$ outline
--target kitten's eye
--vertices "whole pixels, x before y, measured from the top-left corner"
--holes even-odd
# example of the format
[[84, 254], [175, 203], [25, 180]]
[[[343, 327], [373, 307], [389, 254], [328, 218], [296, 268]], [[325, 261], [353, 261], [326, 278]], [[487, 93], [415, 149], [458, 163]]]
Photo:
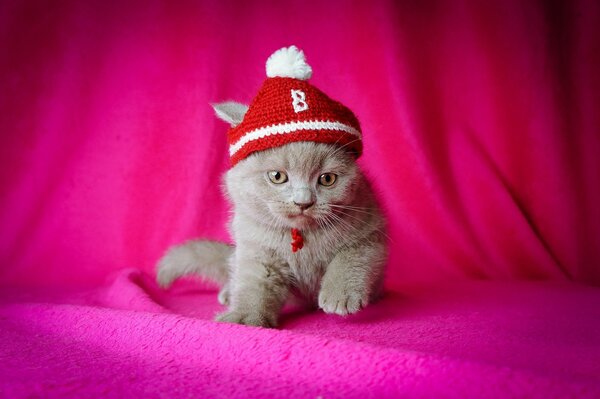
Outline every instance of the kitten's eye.
[[337, 179], [337, 175], [332, 173], [325, 173], [320, 176], [318, 181], [320, 185], [327, 186], [331, 186], [335, 183]]
[[282, 184], [288, 181], [288, 177], [286, 173], [278, 171], [270, 171], [269, 173], [268, 171], [268, 176], [271, 182], [275, 184]]

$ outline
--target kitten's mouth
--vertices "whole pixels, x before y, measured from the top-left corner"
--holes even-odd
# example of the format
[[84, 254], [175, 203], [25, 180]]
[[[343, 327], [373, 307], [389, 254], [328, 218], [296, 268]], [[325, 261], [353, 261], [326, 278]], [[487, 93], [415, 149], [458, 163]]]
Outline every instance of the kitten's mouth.
[[315, 219], [312, 217], [303, 212], [299, 212], [301, 213], [294, 214], [290, 214], [286, 215], [292, 226], [293, 227], [297, 227], [299, 228], [307, 226], [315, 223]]
[[302, 213], [293, 214], [289, 214], [286, 216], [290, 219], [295, 220], [308, 219], [312, 219], [312, 217], [311, 217], [306, 214], [301, 212]]

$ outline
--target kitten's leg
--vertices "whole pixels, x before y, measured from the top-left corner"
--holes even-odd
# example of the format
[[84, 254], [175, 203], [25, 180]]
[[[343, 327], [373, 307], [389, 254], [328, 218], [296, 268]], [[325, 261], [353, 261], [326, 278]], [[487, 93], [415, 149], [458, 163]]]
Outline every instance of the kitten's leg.
[[341, 250], [328, 266], [322, 280], [318, 300], [319, 307], [327, 313], [332, 313], [340, 315], [345, 315], [355, 313], [366, 306], [369, 302], [377, 298], [380, 294], [383, 277], [383, 268], [386, 257], [386, 247], [383, 239], [378, 232], [374, 234], [358, 245]]
[[230, 292], [229, 283], [228, 281], [219, 291], [218, 295], [218, 299], [219, 303], [226, 306], [229, 305]]
[[286, 264], [266, 255], [243, 256], [236, 251], [236, 264], [229, 289], [230, 293], [229, 297], [230, 305], [229, 310], [217, 316], [216, 320], [227, 322], [266, 327], [277, 327], [279, 313], [288, 295], [289, 272]]

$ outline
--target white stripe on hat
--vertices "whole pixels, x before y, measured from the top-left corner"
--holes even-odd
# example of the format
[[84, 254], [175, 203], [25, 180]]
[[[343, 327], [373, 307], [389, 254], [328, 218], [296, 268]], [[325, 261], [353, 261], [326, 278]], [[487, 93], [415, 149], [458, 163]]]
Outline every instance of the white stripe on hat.
[[354, 135], [362, 139], [360, 131], [350, 126], [339, 122], [325, 121], [301, 121], [299, 122], [292, 122], [263, 127], [248, 132], [235, 143], [229, 146], [229, 150], [230, 156], [232, 156], [248, 143], [254, 141], [276, 134], [289, 134], [301, 130], [328, 130], [343, 131]]

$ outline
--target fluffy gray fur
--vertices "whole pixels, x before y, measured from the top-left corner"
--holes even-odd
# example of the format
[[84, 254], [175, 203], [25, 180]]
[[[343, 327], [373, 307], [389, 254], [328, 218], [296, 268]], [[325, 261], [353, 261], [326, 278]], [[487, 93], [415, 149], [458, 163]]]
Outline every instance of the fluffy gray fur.
[[[354, 156], [340, 146], [308, 142], [298, 142], [252, 154], [229, 170], [225, 176], [226, 192], [233, 205], [233, 217], [230, 224], [230, 230], [235, 242], [235, 247], [221, 243], [203, 240], [190, 241], [170, 249], [159, 262], [157, 279], [162, 286], [167, 287], [178, 277], [190, 274], [196, 274], [220, 283], [219, 301], [230, 308], [217, 316], [217, 320], [256, 326], [275, 327], [282, 307], [291, 294], [304, 300], [308, 305], [320, 308], [327, 313], [346, 315], [357, 312], [380, 295], [387, 251], [384, 219], [380, 211], [370, 186], [355, 161]], [[304, 247], [294, 254], [291, 249], [291, 228], [299, 228], [304, 239]], [[289, 180], [282, 184], [273, 184], [267, 175], [271, 171], [285, 172]], [[319, 185], [319, 177], [325, 173], [334, 173], [338, 178], [332, 186]]]

